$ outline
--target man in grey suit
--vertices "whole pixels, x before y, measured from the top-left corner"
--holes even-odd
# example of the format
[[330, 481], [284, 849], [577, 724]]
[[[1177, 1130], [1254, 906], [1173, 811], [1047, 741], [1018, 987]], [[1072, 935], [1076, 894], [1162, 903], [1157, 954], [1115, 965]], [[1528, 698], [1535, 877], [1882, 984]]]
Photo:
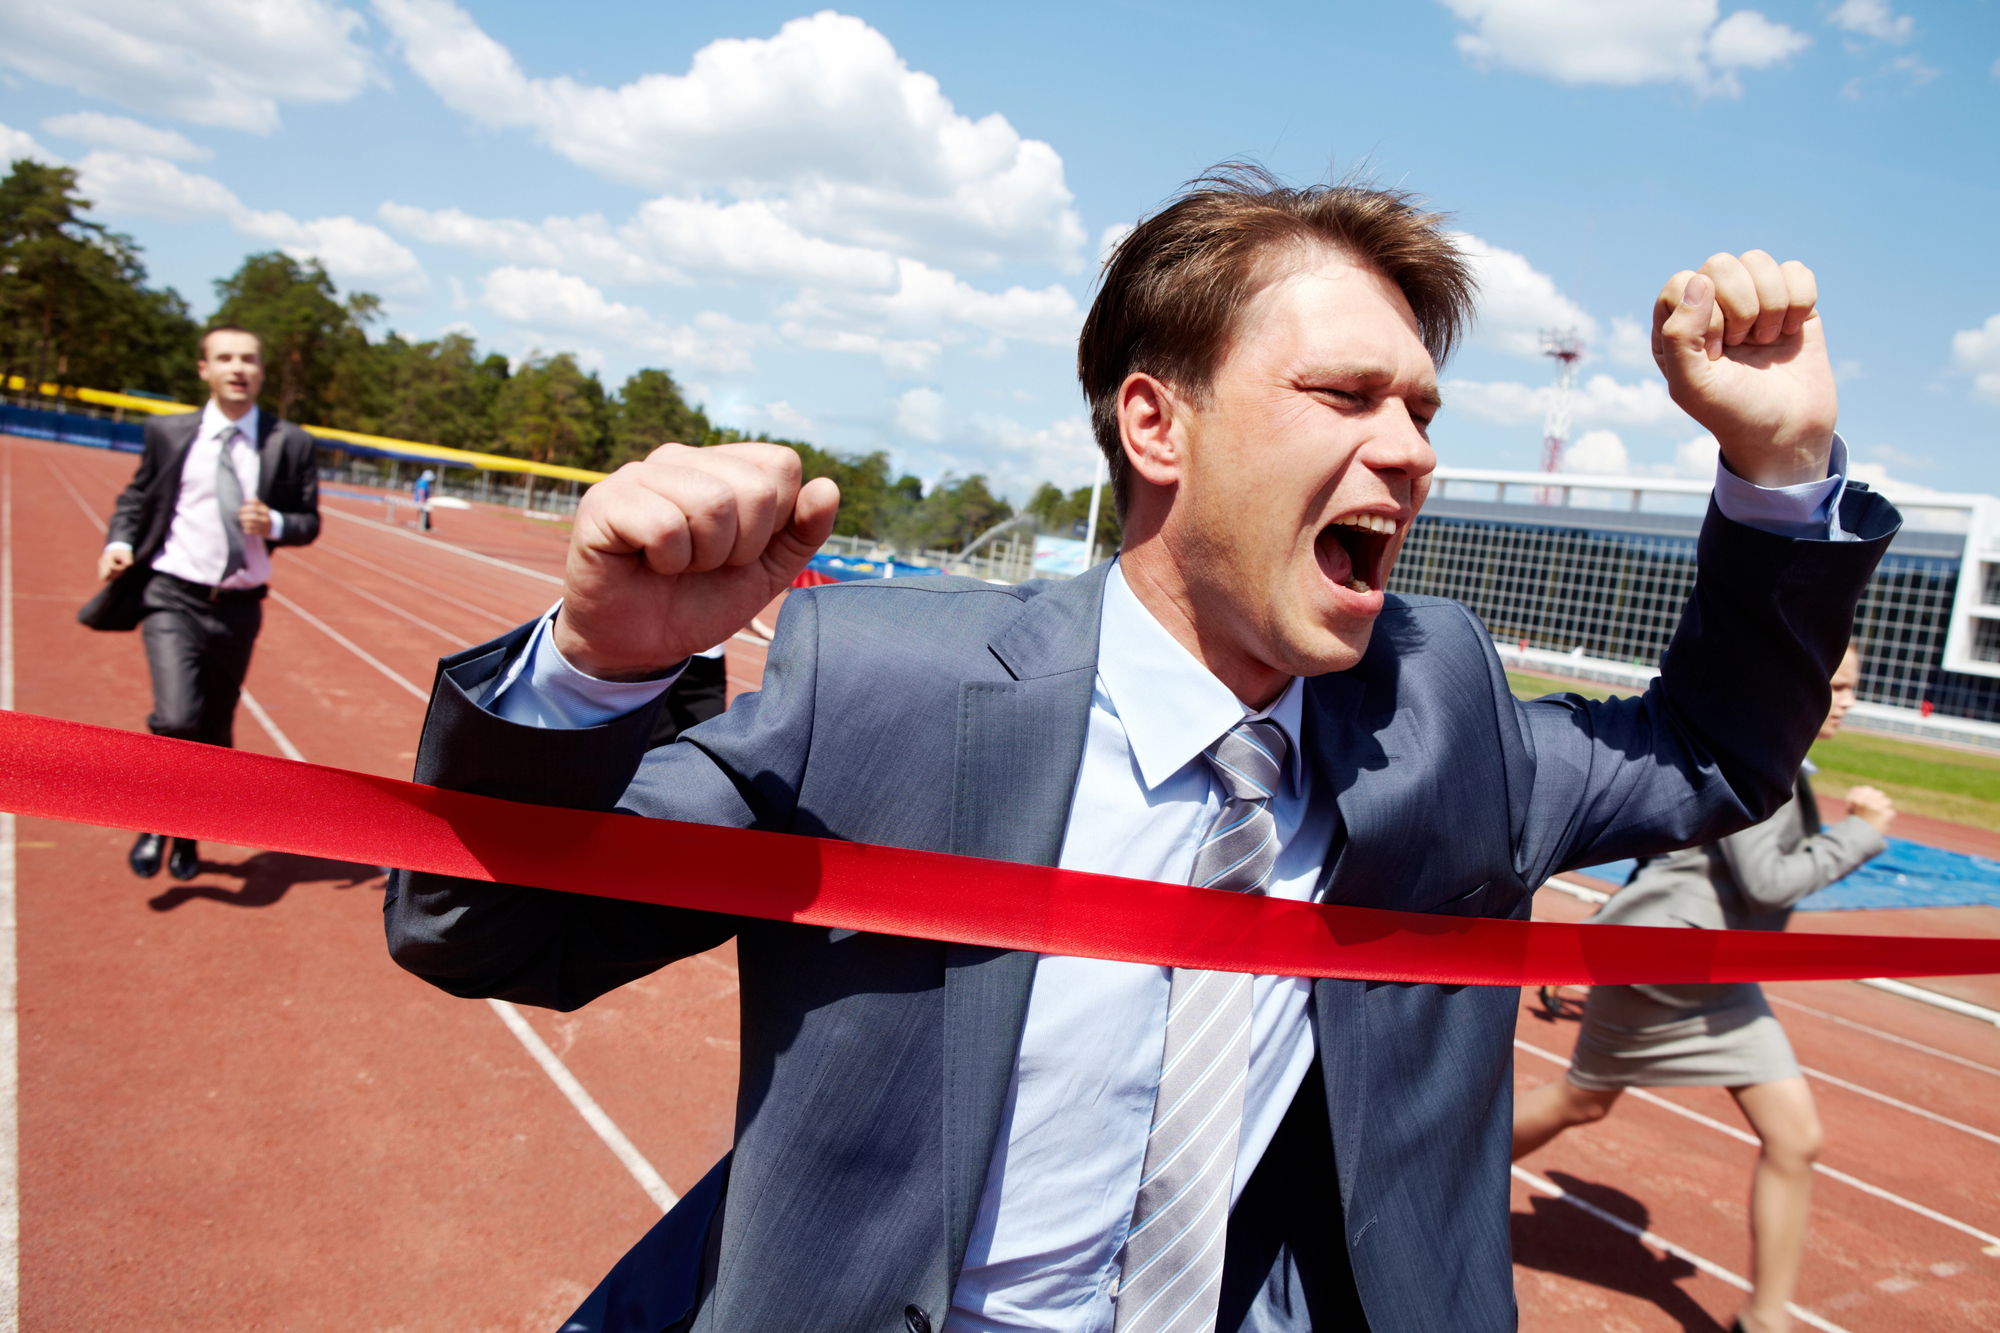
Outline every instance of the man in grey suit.
[[[198, 371], [212, 395], [200, 412], [149, 419], [139, 468], [116, 504], [96, 571], [107, 586], [78, 613], [82, 623], [101, 630], [142, 629], [155, 700], [147, 725], [154, 734], [225, 746], [233, 744], [233, 716], [258, 632], [270, 568], [269, 549], [311, 543], [318, 535], [316, 444], [303, 429], [257, 408], [264, 377], [261, 339], [241, 327], [219, 326], [202, 334]], [[160, 834], [140, 833], [127, 860], [142, 879], [158, 874], [167, 841]], [[193, 839], [176, 838], [166, 862], [174, 879], [188, 880], [198, 872], [198, 847]]]
[[[1382, 591], [1436, 465], [1426, 430], [1440, 403], [1435, 371], [1470, 310], [1470, 279], [1440, 220], [1401, 195], [1351, 184], [1294, 191], [1242, 171], [1200, 181], [1120, 244], [1082, 333], [1078, 365], [1126, 524], [1120, 556], [1073, 581], [1004, 588], [956, 578], [834, 585], [788, 599], [761, 692], [649, 754], [657, 697], [688, 655], [727, 636], [787, 584], [831, 530], [839, 495], [777, 446], [665, 447], [591, 491], [579, 512], [558, 610], [442, 664], [417, 764], [420, 781], [527, 801], [847, 839], [1375, 907], [1519, 919], [1551, 871], [1718, 837], [1775, 809], [1817, 725], [1859, 591], [1897, 524], [1893, 508], [1843, 479], [1834, 392], [1809, 271], [1753, 251], [1674, 276], [1658, 299], [1653, 344], [1677, 400], [1718, 437], [1726, 463], [1700, 545], [1701, 577], [1656, 686], [1642, 700], [1514, 702], [1486, 631], [1458, 604]], [[1369, 1329], [1384, 1333], [1513, 1328], [1508, 1219], [1512, 990], [1212, 974], [829, 930], [402, 873], [385, 903], [396, 961], [449, 991], [569, 1009], [676, 959], [735, 938], [742, 978], [742, 1061], [734, 1148], [613, 1271], [564, 1327], [571, 1330], [942, 1330]]]

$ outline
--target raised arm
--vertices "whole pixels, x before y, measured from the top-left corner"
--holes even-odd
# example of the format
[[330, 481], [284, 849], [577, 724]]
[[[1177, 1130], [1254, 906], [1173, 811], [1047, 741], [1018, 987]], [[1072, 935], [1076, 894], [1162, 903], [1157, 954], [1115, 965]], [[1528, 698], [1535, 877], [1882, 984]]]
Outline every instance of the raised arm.
[[1534, 775], [1521, 847], [1524, 877], [1714, 840], [1764, 819], [1787, 798], [1797, 768], [1827, 712], [1829, 679], [1845, 649], [1860, 593], [1900, 522], [1892, 506], [1833, 470], [1837, 400], [1810, 270], [1754, 251], [1740, 257], [1720, 255], [1669, 280], [1656, 302], [1653, 348], [1673, 398], [1721, 444], [1717, 491], [1698, 543], [1696, 583], [1654, 685], [1643, 698], [1594, 703], [1574, 697], [1518, 706], [1517, 722], [1534, 754]]
[[[593, 489], [579, 510], [556, 628], [573, 627], [565, 643], [541, 621], [442, 663], [416, 764], [418, 781], [532, 803], [592, 809], [636, 808], [654, 816], [741, 827], [785, 827], [810, 731], [817, 635], [810, 598], [787, 604], [760, 693], [711, 723], [718, 743], [646, 749], [667, 680], [689, 652], [726, 639], [789, 583], [830, 529], [838, 495], [831, 485], [799, 488], [797, 457], [772, 445], [660, 452]], [[398, 872], [384, 908], [390, 952], [400, 965], [455, 995], [492, 996], [566, 1010], [683, 956], [716, 946], [737, 929], [732, 918], [527, 888]], [[502, 710], [494, 705], [543, 651], [563, 669], [603, 681], [657, 679], [661, 689], [650, 701], [589, 725], [563, 725], [556, 710]], [[644, 764], [642, 791], [630, 805], [625, 794]]]

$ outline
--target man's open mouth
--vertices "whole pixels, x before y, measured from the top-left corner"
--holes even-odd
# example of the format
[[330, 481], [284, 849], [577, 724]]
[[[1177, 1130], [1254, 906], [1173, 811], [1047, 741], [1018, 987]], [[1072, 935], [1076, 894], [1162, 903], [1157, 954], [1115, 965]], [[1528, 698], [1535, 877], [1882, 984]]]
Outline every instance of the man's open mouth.
[[1385, 577], [1385, 563], [1389, 548], [1400, 528], [1398, 520], [1384, 515], [1363, 513], [1347, 515], [1333, 520], [1318, 535], [1316, 547], [1321, 567], [1329, 579], [1357, 593], [1366, 593], [1381, 587]]

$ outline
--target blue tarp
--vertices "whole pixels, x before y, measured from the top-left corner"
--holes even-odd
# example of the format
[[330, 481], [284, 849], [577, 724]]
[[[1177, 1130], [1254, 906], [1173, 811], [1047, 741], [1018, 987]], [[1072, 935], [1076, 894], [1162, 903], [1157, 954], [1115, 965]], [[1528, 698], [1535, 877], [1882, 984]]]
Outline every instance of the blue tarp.
[[0, 432], [26, 437], [134, 453], [143, 452], [143, 422], [120, 422], [55, 411], [47, 411], [0, 404]]
[[809, 567], [813, 570], [839, 581], [847, 581], [893, 577], [900, 578], [943, 575], [943, 571], [933, 567], [921, 567], [890, 562], [861, 560], [856, 558], [821, 554], [812, 558]]
[[[1887, 851], [1848, 876], [1800, 902], [1799, 909], [1821, 911], [1987, 905], [2000, 906], [2000, 863], [1987, 858], [1962, 854], [1892, 837]], [[1584, 874], [1623, 885], [1637, 863], [1627, 860], [1580, 870]]]

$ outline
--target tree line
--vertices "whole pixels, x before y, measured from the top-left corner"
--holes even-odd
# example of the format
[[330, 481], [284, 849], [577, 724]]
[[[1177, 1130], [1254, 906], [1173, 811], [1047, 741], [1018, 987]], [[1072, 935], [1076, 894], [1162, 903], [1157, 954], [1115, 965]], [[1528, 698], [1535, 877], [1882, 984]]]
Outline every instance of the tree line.
[[[264, 343], [267, 374], [262, 405], [288, 420], [607, 472], [669, 440], [704, 446], [759, 437], [713, 422], [664, 368], [638, 369], [613, 392], [569, 352], [535, 353], [516, 363], [459, 332], [415, 342], [392, 330], [370, 337], [383, 315], [379, 298], [363, 292], [340, 293], [319, 262], [274, 251], [249, 255], [234, 273], [215, 282], [218, 309], [199, 323], [177, 291], [151, 286], [136, 242], [90, 219], [73, 170], [19, 159], [0, 183], [0, 376], [201, 401], [204, 390], [193, 369], [201, 329], [229, 323], [255, 331]], [[978, 474], [926, 484], [910, 474], [895, 475], [887, 452], [837, 453], [801, 441], [777, 440], [799, 451], [807, 477], [832, 476], [845, 496], [836, 532], [916, 549], [957, 548], [1017, 511]], [[1067, 492], [1045, 482], [1024, 508], [1045, 532], [1082, 537], [1090, 488]], [[1099, 550], [1115, 549], [1119, 530], [1108, 493], [1100, 508]]]

